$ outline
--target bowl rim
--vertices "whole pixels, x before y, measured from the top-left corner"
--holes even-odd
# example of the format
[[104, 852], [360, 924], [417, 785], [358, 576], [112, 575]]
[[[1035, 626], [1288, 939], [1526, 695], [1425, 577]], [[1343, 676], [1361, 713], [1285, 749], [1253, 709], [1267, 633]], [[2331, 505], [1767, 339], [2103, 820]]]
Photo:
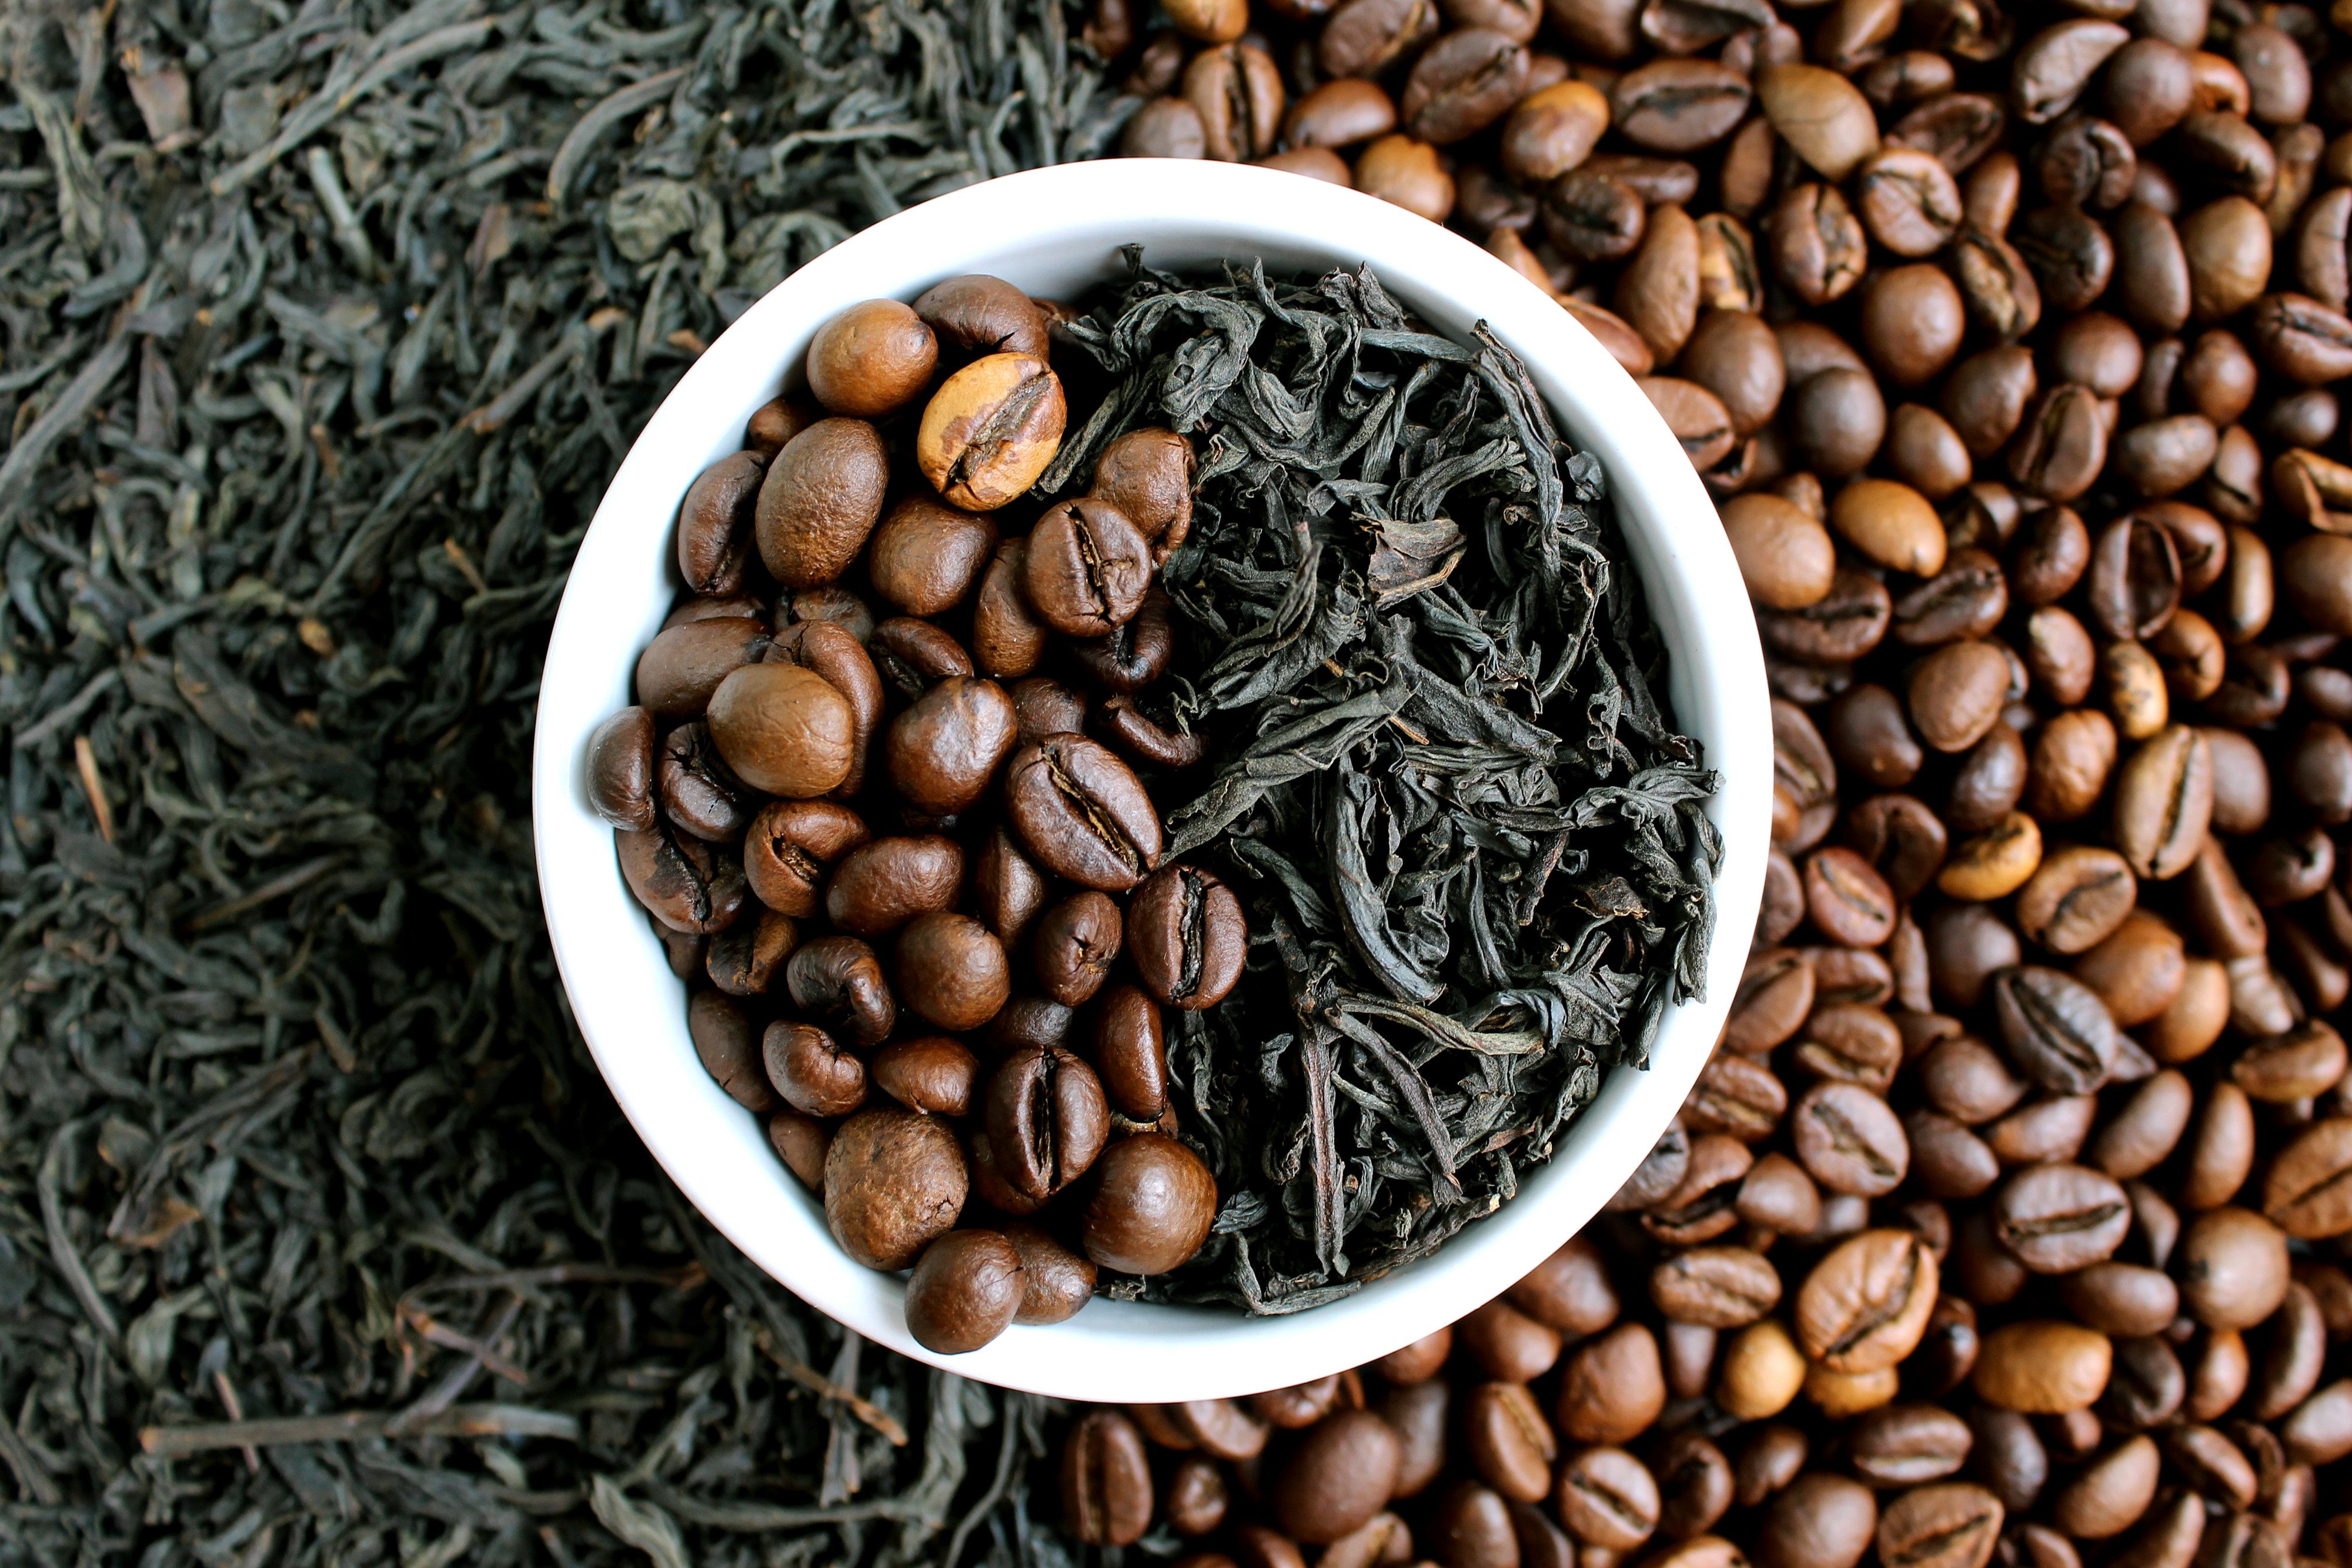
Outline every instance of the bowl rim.
[[[1002, 1385], [1071, 1399], [1140, 1402], [1227, 1396], [1295, 1384], [1376, 1359], [1491, 1301], [1591, 1220], [1672, 1120], [1715, 1046], [1743, 968], [1765, 872], [1770, 813], [1771, 732], [1761, 653], [1745, 589], [1711, 500], [1674, 435], [1633, 381], [1559, 302], [1495, 256], [1442, 225], [1347, 188], [1249, 165], [1117, 159], [1051, 166], [966, 186], [887, 217], [812, 259], [764, 295], [699, 355], [648, 420], [614, 476], [581, 542], [550, 637], [532, 757], [534, 846], [550, 937], [576, 1025], [631, 1126], [690, 1202], [770, 1277], [861, 1335], [934, 1366]], [[1704, 998], [1671, 1009], [1644, 1071], [1615, 1068], [1512, 1200], [1434, 1250], [1339, 1301], [1288, 1316], [1097, 1300], [1065, 1324], [1012, 1329], [980, 1352], [943, 1356], [917, 1343], [905, 1327], [899, 1281], [851, 1261], [826, 1233], [821, 1210], [769, 1151], [758, 1120], [711, 1082], [687, 1043], [681, 987], [619, 875], [609, 828], [587, 808], [583, 752], [593, 726], [629, 701], [633, 667], [662, 610], [645, 625], [647, 585], [659, 580], [662, 609], [677, 580], [669, 543], [678, 498], [701, 466], [739, 444], [742, 418], [778, 389], [817, 323], [847, 303], [882, 294], [907, 298], [933, 280], [990, 267], [1050, 245], [1093, 246], [1103, 230], [1129, 231], [1160, 251], [1213, 244], [1208, 254], [1317, 253], [1298, 266], [1369, 266], [1399, 300], [1458, 339], [1478, 319], [1524, 357], [1563, 434], [1601, 458], [1654, 620], [1671, 645], [1671, 704], [1678, 729], [1702, 736], [1723, 784], [1706, 810], [1724, 839]], [[1113, 239], [1088, 271], [1112, 277]]]

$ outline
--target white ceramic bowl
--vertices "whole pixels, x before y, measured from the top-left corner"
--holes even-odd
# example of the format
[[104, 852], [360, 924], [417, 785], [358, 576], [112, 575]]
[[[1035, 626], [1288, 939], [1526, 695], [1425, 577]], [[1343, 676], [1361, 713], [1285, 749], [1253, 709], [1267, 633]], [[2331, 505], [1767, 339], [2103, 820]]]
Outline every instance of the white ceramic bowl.
[[[551, 636], [538, 715], [533, 817], [542, 894], [554, 949], [582, 1030], [623, 1110], [687, 1197], [751, 1258], [804, 1301], [894, 1350], [984, 1381], [1068, 1398], [1153, 1402], [1235, 1395], [1297, 1383], [1377, 1358], [1496, 1296], [1580, 1228], [1632, 1172], [1681, 1103], [1717, 1038], [1748, 950], [1767, 857], [1772, 759], [1767, 691], [1751, 611], [1714, 508], [1678, 444], [1633, 381], [1560, 307], [1496, 258], [1448, 230], [1371, 197], [1280, 172], [1192, 161], [1108, 161], [1041, 169], [964, 189], [894, 215], [823, 254], [771, 291], [707, 350], [650, 420], [609, 487], [580, 549]], [[1013, 1328], [978, 1353], [941, 1357], [915, 1343], [903, 1321], [901, 1281], [852, 1262], [831, 1239], [820, 1207], [772, 1153], [758, 1119], [730, 1100], [700, 1066], [686, 1030], [683, 989], [618, 872], [612, 831], [586, 804], [583, 751], [593, 727], [631, 700], [632, 669], [678, 591], [671, 529], [683, 493], [703, 466], [738, 447], [746, 418], [797, 372], [813, 331], [843, 306], [878, 295], [906, 299], [950, 275], [993, 273], [1038, 296], [1070, 298], [1121, 271], [1118, 247], [1134, 241], [1163, 269], [1260, 256], [1272, 271], [1368, 264], [1399, 301], [1459, 340], [1481, 319], [1525, 359], [1567, 436], [1601, 458], [1652, 612], [1672, 653], [1672, 711], [1725, 779], [1708, 811], [1726, 839], [1706, 1000], [1679, 1006], [1665, 1020], [1647, 1071], [1618, 1069], [1514, 1200], [1427, 1258], [1322, 1309], [1278, 1318], [1097, 1300], [1065, 1324]]]

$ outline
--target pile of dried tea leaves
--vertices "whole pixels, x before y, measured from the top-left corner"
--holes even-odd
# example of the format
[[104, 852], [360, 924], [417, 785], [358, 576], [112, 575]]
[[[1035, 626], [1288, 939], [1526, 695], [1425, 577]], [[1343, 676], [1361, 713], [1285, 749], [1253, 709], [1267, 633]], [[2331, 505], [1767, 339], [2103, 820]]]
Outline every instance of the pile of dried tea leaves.
[[760, 0], [755, 4], [331, 0], [26, 0], [0, 22], [0, 717], [10, 740], [0, 887], [0, 1563], [281, 1564], [994, 1563], [1059, 1558], [1028, 1500], [1044, 1408], [866, 1348], [763, 1279], [681, 1202], [618, 1115], [567, 1019], [539, 920], [525, 790], [539, 660], [575, 544], [631, 437], [697, 351], [760, 292], [854, 227], [944, 188], [1102, 149], [1126, 114], [1055, 0]]
[[1224, 1200], [1208, 1247], [1186, 1268], [1132, 1293], [1286, 1312], [1325, 1302], [1433, 1249], [1510, 1197], [1613, 1063], [1643, 1065], [1665, 1008], [1702, 991], [1721, 840], [1702, 811], [1718, 779], [1662, 706], [1667, 660], [1608, 513], [1601, 465], [1560, 439], [1520, 360], [1482, 328], [1465, 347], [1409, 319], [1367, 271], [1270, 283], [1260, 266], [1204, 287], [1142, 268], [1071, 332], [1115, 383], [1041, 484], [1050, 490], [1083, 478], [1108, 441], [1133, 427], [1166, 426], [1192, 436], [1200, 453], [1192, 533], [1162, 574], [1179, 613], [1181, 690], [1165, 718], [1209, 740], [1210, 777], [1154, 783], [1155, 799], [1190, 799], [1168, 815], [1168, 859], [1201, 858], [1238, 887], [1249, 914], [1254, 952], [1241, 988], [1213, 1011], [1182, 1013], [1169, 1048], [1181, 1126], [1212, 1158]]

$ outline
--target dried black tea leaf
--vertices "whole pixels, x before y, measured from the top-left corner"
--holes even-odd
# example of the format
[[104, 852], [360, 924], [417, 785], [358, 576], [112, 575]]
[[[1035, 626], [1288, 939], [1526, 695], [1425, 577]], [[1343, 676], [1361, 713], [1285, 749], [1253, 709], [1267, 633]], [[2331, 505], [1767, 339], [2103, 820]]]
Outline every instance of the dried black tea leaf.
[[1135, 252], [1132, 277], [1067, 329], [1112, 379], [1112, 391], [1045, 477], [1047, 489], [1079, 488], [1112, 438], [1161, 424], [1190, 436], [1201, 455], [1191, 535], [1163, 570], [1194, 678], [1174, 705], [1176, 722], [1209, 743], [1211, 777], [1167, 816], [1168, 856], [1204, 858], [1243, 894], [1254, 946], [1241, 987], [1215, 1010], [1181, 1014], [1170, 1048], [1181, 1125], [1212, 1159], [1225, 1200], [1208, 1246], [1184, 1269], [1115, 1293], [1286, 1312], [1319, 1304], [1430, 1250], [1511, 1197], [1612, 1066], [1643, 1067], [1664, 1009], [1702, 991], [1721, 841], [1702, 810], [1718, 780], [1660, 704], [1668, 664], [1611, 519], [1601, 466], [1559, 437], [1522, 362], [1481, 328], [1468, 347], [1423, 329], [1364, 271], [1277, 282], [1258, 267], [1200, 283], [1147, 270]]
[[564, 1012], [532, 879], [528, 781], [540, 660], [576, 545], [629, 441], [705, 344], [787, 272], [873, 218], [976, 179], [1099, 152], [1128, 112], [1059, 0], [550, 4], [122, 0], [14, 7], [0, 21], [0, 718], [10, 738], [0, 849], [0, 1559], [31, 1563], [748, 1564], [779, 1562], [965, 1564], [1034, 1562], [1045, 1407], [867, 1347], [774, 1286], [683, 1204], [618, 1114]]

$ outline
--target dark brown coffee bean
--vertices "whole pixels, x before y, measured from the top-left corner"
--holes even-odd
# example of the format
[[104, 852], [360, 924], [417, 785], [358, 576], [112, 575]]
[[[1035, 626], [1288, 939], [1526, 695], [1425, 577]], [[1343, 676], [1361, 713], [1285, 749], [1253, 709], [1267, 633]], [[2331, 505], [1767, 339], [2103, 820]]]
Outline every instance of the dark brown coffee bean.
[[675, 827], [707, 841], [729, 844], [741, 839], [758, 799], [729, 769], [711, 741], [707, 726], [696, 720], [672, 729], [664, 738], [656, 761], [656, 793], [665, 819]]
[[744, 908], [746, 886], [740, 864], [730, 851], [675, 831], [667, 822], [657, 821], [651, 831], [642, 832], [623, 829], [615, 831], [617, 855], [625, 882], [635, 897], [662, 925], [676, 932], [707, 935], [727, 930]]
[[1286, 99], [1278, 68], [1265, 50], [1246, 42], [1226, 42], [1202, 50], [1186, 66], [1180, 90], [1202, 120], [1206, 156], [1227, 162], [1264, 157], [1274, 151]]
[[2105, 295], [2116, 269], [2116, 247], [2106, 230], [2088, 214], [2070, 207], [2044, 207], [2024, 214], [2011, 229], [2008, 238], [2033, 273], [2043, 302], [2060, 310], [2080, 310]]
[[2333, 1117], [2312, 1124], [2280, 1152], [2264, 1179], [2263, 1211], [2291, 1236], [2308, 1240], [2352, 1232], [2352, 1119]]
[[1238, 980], [1248, 941], [1247, 924], [1237, 897], [1215, 874], [1188, 863], [1160, 868], [1136, 888], [1126, 913], [1128, 950], [1147, 992], [1156, 1000], [1188, 1011], [1210, 1008], [1224, 998]]
[[1410, 133], [1433, 144], [1446, 145], [1466, 139], [1502, 119], [1527, 90], [1528, 62], [1520, 40], [1490, 28], [1472, 26], [1447, 34], [1420, 56], [1408, 77], [1399, 106]]
[[907, 1284], [905, 1310], [909, 1332], [927, 1348], [941, 1354], [965, 1354], [990, 1343], [1013, 1322], [1024, 1296], [1024, 1277], [1021, 1255], [1002, 1233], [986, 1229], [954, 1230], [929, 1244], [917, 1262]]
[[971, 656], [950, 632], [933, 623], [915, 617], [896, 616], [877, 622], [866, 646], [878, 679], [909, 700], [919, 700], [937, 681], [952, 676], [971, 676], [976, 669]]
[[716, 1082], [733, 1099], [756, 1113], [765, 1114], [775, 1107], [776, 1098], [765, 1072], [756, 1029], [740, 1003], [716, 991], [699, 990], [689, 995], [688, 1013], [688, 1032], [698, 1059]]
[[1150, 1525], [1154, 1493], [1147, 1452], [1135, 1424], [1118, 1411], [1097, 1407], [1082, 1416], [1065, 1440], [1061, 1461], [1063, 1522], [1078, 1540], [1094, 1544], [1125, 1546], [1139, 1540]]
[[1650, 1427], [1664, 1406], [1666, 1392], [1655, 1338], [1646, 1325], [1624, 1322], [1576, 1348], [1563, 1371], [1555, 1414], [1559, 1430], [1580, 1442], [1606, 1444], [1625, 1442]]
[[1882, 641], [1891, 619], [1892, 601], [1886, 587], [1874, 577], [1852, 569], [1841, 569], [1834, 574], [1829, 594], [1800, 611], [1759, 612], [1757, 624], [1768, 648], [1789, 658], [1822, 664], [1839, 664], [1860, 657]]
[[1730, 132], [1747, 110], [1751, 90], [1747, 78], [1714, 60], [1669, 58], [1654, 61], [1618, 78], [1610, 90], [1614, 127], [1639, 146], [1661, 152], [1687, 152], [1710, 144]]
[[1084, 1061], [1065, 1050], [1027, 1048], [1005, 1057], [990, 1077], [984, 1102], [990, 1145], [1004, 1178], [1015, 1191], [1035, 1202], [1047, 1198], [1089, 1170], [1101, 1152], [1108, 1132], [1108, 1113], [1099, 1080]]
[[2132, 1218], [2121, 1186], [2103, 1173], [2067, 1164], [2037, 1165], [2011, 1178], [1994, 1196], [1993, 1226], [2000, 1240], [2028, 1269], [2040, 1273], [2065, 1273], [2108, 1257], [2122, 1241]]
[[913, 302], [913, 312], [932, 329], [950, 353], [965, 359], [1012, 351], [1041, 359], [1048, 354], [1049, 342], [1045, 315], [1027, 295], [1001, 278], [982, 275], [967, 275], [950, 278], [927, 290]]
[[1125, 514], [1105, 500], [1085, 497], [1062, 503], [1041, 516], [1028, 540], [1023, 584], [1028, 601], [1046, 622], [1073, 638], [1104, 638], [1134, 616], [1140, 606], [1153, 570], [1149, 542]]
[[1094, 1014], [1093, 1061], [1111, 1108], [1131, 1121], [1149, 1124], [1157, 1121], [1166, 1108], [1167, 1067], [1163, 1028], [1158, 1007], [1136, 986], [1121, 981], [1106, 991]]
[[764, 622], [751, 617], [734, 615], [680, 622], [664, 629], [646, 647], [635, 666], [635, 685], [639, 703], [657, 719], [675, 721], [701, 716], [722, 681], [738, 668], [758, 661], [769, 646], [769, 634]]
[[1854, 195], [1864, 225], [1879, 244], [1899, 256], [1927, 256], [1942, 248], [1957, 234], [1964, 218], [1958, 184], [1943, 164], [1929, 152], [1890, 146], [1864, 159], [1854, 172]]
[[866, 549], [867, 570], [876, 592], [909, 616], [940, 615], [965, 600], [992, 558], [999, 542], [995, 523], [987, 517], [950, 507], [929, 499], [911, 496], [900, 499], [880, 521]]
[[1980, 458], [1999, 450], [2021, 423], [2037, 384], [2032, 352], [2013, 344], [1987, 350], [1958, 361], [1948, 380], [1939, 407], [1972, 454]]
[[2106, 430], [2095, 396], [2087, 388], [2069, 385], [2049, 389], [2034, 402], [2009, 450], [2009, 473], [2021, 486], [2048, 500], [2063, 502], [2074, 500], [2089, 488], [2106, 461]]
[[[1376, 83], [1360, 78], [1343, 78], [1322, 82], [1291, 104], [1282, 124], [1282, 141], [1291, 147], [1346, 148], [1395, 131], [1398, 113], [1393, 100]], [[1112, 494], [1113, 503], [1124, 505]]]
[[794, 1005], [811, 1014], [839, 1024], [848, 1043], [863, 1050], [887, 1039], [896, 1022], [897, 1006], [873, 949], [862, 941], [848, 936], [828, 936], [809, 940], [794, 951], [786, 966], [786, 984]]
[[799, 940], [799, 927], [791, 918], [762, 909], [753, 918], [740, 919], [709, 942], [705, 968], [711, 983], [729, 995], [742, 997], [763, 995], [771, 990]]
[[1104, 1150], [1080, 1224], [1086, 1254], [1099, 1265], [1127, 1273], [1155, 1274], [1179, 1267], [1197, 1253], [1217, 1212], [1217, 1183], [1206, 1166], [1184, 1145], [1157, 1133], [1141, 1133], [1118, 1140]]
[[1674, 1322], [1717, 1329], [1743, 1326], [1768, 1313], [1781, 1296], [1780, 1275], [1762, 1255], [1741, 1248], [1708, 1247], [1681, 1252], [1654, 1267], [1650, 1277], [1650, 1293], [1658, 1309]]
[[2113, 1021], [2096, 994], [2070, 977], [2054, 970], [2032, 966], [2001, 971], [1990, 982], [1997, 1019], [2011, 1058], [2030, 1078], [2060, 1093], [2085, 1093], [2101, 1085], [2116, 1053], [2116, 1036]]
[[964, 853], [955, 841], [936, 833], [909, 838], [881, 838], [865, 843], [841, 858], [828, 883], [825, 898], [826, 915], [836, 927], [854, 936], [873, 937], [897, 929], [919, 915], [952, 905], [962, 881]]
[[1765, 223], [1765, 236], [1775, 274], [1804, 304], [1820, 307], [1842, 297], [1862, 280], [1866, 264], [1867, 238], [1864, 227], [1839, 190], [1833, 185], [1805, 183], [1790, 189], [1773, 207]]
[[1860, 1417], [1850, 1429], [1848, 1442], [1850, 1463], [1863, 1480], [1877, 1486], [1914, 1485], [1943, 1479], [1958, 1471], [1970, 1456], [1974, 1439], [1969, 1426], [1958, 1416], [1933, 1406], [1909, 1404], [1883, 1406]]
[[1927, 948], [1932, 984], [1937, 995], [1962, 1010], [1973, 1009], [1988, 988], [1989, 980], [2017, 962], [2022, 952], [2016, 933], [1982, 904], [1955, 903], [1932, 910], [1922, 928]]
[[[1610, 1212], [1637, 1211], [1648, 1208], [1679, 1189], [1688, 1174], [1692, 1143], [1687, 1131], [1677, 1119], [1668, 1126], [1622, 1187], [1605, 1206]], [[1524, 1286], [1543, 1273], [1547, 1263], [1520, 1283]], [[1552, 1321], [1548, 1314], [1537, 1312], [1547, 1322]], [[1599, 1270], [1597, 1260], [1591, 1269]]]
[[1648, 1540], [1657, 1525], [1662, 1505], [1655, 1479], [1645, 1465], [1622, 1448], [1594, 1446], [1574, 1454], [1560, 1472], [1555, 1500], [1559, 1519], [1590, 1549], [1629, 1552]]
[[2290, 1281], [2284, 1233], [2269, 1220], [2247, 1209], [2224, 1206], [2197, 1216], [2184, 1231], [2175, 1266], [2184, 1310], [2200, 1322], [2214, 1330], [2244, 1330], [2267, 1319], [2282, 1301]]
[[820, 674], [793, 662], [746, 665], [727, 675], [711, 696], [708, 721], [712, 740], [733, 775], [758, 790], [791, 798], [809, 798], [842, 788], [859, 758], [856, 708], [835, 685]]
[[[1879, 1518], [1875, 1542], [1881, 1562], [1892, 1568], [1982, 1568], [1992, 1557], [2004, 1519], [2003, 1506], [1990, 1491], [1967, 1482], [1942, 1482], [1916, 1488], [1892, 1500]], [[2053, 31], [2073, 25], [2061, 23]]]
[[2036, 158], [2036, 171], [2047, 199], [2059, 205], [2104, 210], [2116, 206], [2130, 195], [2138, 162], [2131, 141], [2117, 126], [2077, 112], [2060, 119], [2045, 140]]
[[1543, 193], [1539, 213], [1547, 235], [1561, 254], [1578, 261], [1608, 261], [1629, 256], [1640, 246], [1647, 228], [1647, 208], [1641, 196], [1625, 183], [1581, 167], [1559, 175]]
[[1178, 1534], [1192, 1539], [1213, 1532], [1224, 1522], [1229, 1505], [1229, 1494], [1222, 1469], [1214, 1461], [1195, 1454], [1180, 1460], [1172, 1472], [1162, 1506], [1164, 1517]]
[[1323, 27], [1317, 44], [1317, 60], [1324, 76], [1375, 78], [1437, 32], [1440, 23], [1437, 6], [1429, 0], [1342, 0]]
[[1790, 1118], [1799, 1157], [1814, 1178], [1833, 1191], [1876, 1197], [1899, 1185], [1909, 1166], [1909, 1148], [1900, 1123], [1882, 1098], [1856, 1083], [1832, 1082], [1815, 1084], [1794, 1106]]
[[949, 676], [940, 680], [891, 723], [884, 745], [885, 772], [898, 793], [919, 810], [936, 816], [954, 815], [975, 803], [988, 787], [998, 765], [1013, 747], [1017, 723], [1012, 700], [995, 681], [968, 676]]
[[585, 767], [589, 801], [599, 816], [617, 828], [641, 832], [652, 831], [656, 822], [656, 723], [647, 708], [631, 706], [604, 721], [593, 732], [587, 747]]
[[856, 1262], [887, 1271], [908, 1267], [929, 1242], [953, 1228], [969, 1190], [964, 1159], [952, 1133], [935, 1118], [895, 1107], [874, 1105], [851, 1116], [834, 1134], [824, 1162], [823, 1188], [828, 1224], [836, 1241]]
[[828, 417], [796, 434], [769, 463], [757, 499], [756, 530], [760, 553], [772, 576], [787, 589], [822, 587], [836, 580], [865, 545], [878, 518], [887, 479], [887, 457], [878, 433], [862, 418]]
[[1007, 768], [1004, 789], [1008, 817], [1028, 849], [1048, 871], [1102, 892], [1123, 892], [1134, 886], [1158, 864], [1161, 845], [1159, 816], [1129, 766], [1099, 744], [1079, 736], [1058, 735], [1019, 747]]
[[1869, 1550], [1878, 1524], [1878, 1507], [1872, 1491], [1859, 1483], [1844, 1477], [1816, 1471], [1800, 1476], [1773, 1500], [1759, 1533], [1758, 1556], [1766, 1568], [1853, 1568]]
[[877, 1051], [866, 1065], [873, 1084], [912, 1111], [960, 1117], [971, 1110], [979, 1072], [977, 1059], [959, 1041], [937, 1036], [895, 1042]]
[[1722, 1134], [1755, 1141], [1770, 1135], [1787, 1108], [1787, 1091], [1767, 1068], [1751, 1059], [1721, 1051], [1706, 1066], [1685, 1105], [1683, 1117], [1695, 1131]]
[[1660, 1519], [1661, 1531], [1670, 1538], [1692, 1542], [1693, 1547], [1704, 1551], [1706, 1533], [1727, 1513], [1733, 1499], [1734, 1482], [1730, 1463], [1717, 1445], [1698, 1432], [1685, 1429], [1670, 1437], [1659, 1452], [1658, 1473], [1662, 1495]]
[[1933, 1258], [1913, 1232], [1890, 1229], [1865, 1230], [1840, 1244], [1813, 1267], [1799, 1291], [1794, 1317], [1796, 1336], [1808, 1355], [1836, 1373], [1871, 1373], [1894, 1366], [1918, 1343], [1933, 1307], [1937, 1272]]
[[1465, 1396], [1462, 1419], [1465, 1446], [1479, 1476], [1507, 1499], [1531, 1503], [1542, 1500], [1550, 1490], [1550, 1466], [1558, 1452], [1557, 1440], [1535, 1400], [1522, 1384], [1492, 1381], [1473, 1386]]
[[748, 828], [743, 843], [743, 867], [751, 892], [767, 908], [798, 918], [816, 914], [820, 906], [819, 894], [830, 863], [869, 839], [864, 821], [848, 808], [826, 800], [776, 800], [762, 808]]
[[765, 455], [753, 450], [731, 454], [705, 469], [689, 487], [680, 507], [677, 547], [679, 568], [690, 592], [715, 597], [734, 595], [743, 589], [745, 568], [756, 552], [754, 519], [758, 495], [768, 463]]
[[1927, 886], [1942, 864], [1947, 848], [1947, 834], [1941, 822], [1923, 803], [1907, 795], [1891, 794], [1872, 797], [1844, 818], [1844, 840], [1876, 868], [1895, 898], [1905, 902]]
[[1075, 894], [1048, 908], [1038, 922], [1033, 956], [1041, 990], [1053, 1000], [1074, 1009], [1091, 998], [1102, 984], [1119, 952], [1122, 932], [1120, 912], [1108, 896], [1090, 890]]
[[1833, 940], [1859, 947], [1875, 946], [1891, 934], [1895, 915], [1893, 897], [1884, 880], [1868, 862], [1850, 850], [1832, 845], [1815, 852], [1805, 862], [1804, 874], [1808, 909], [1815, 926]]

